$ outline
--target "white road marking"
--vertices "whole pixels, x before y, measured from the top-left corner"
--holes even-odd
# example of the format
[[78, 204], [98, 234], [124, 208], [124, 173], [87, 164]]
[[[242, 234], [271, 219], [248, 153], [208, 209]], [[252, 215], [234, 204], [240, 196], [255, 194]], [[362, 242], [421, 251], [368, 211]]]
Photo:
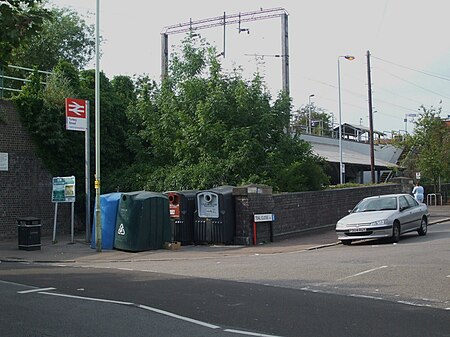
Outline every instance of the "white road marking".
[[364, 298], [378, 300], [383, 300], [383, 298], [369, 295], [357, 294], [351, 294], [350, 297]]
[[57, 288], [49, 287], [47, 288], [38, 288], [29, 290], [19, 291], [17, 292], [20, 294], [25, 294], [37, 292], [49, 291], [50, 290], [54, 290]]
[[409, 305], [413, 306], [422, 307], [431, 307], [431, 305], [426, 304], [422, 304], [413, 302], [405, 301], [397, 301], [397, 303]]
[[18, 283], [8, 281], [0, 280], [0, 283], [8, 284], [24, 287], [33, 288], [37, 288], [35, 287], [26, 285]]
[[64, 297], [70, 298], [77, 299], [92, 301], [109, 303], [116, 304], [128, 305], [129, 306], [134, 305], [134, 304], [130, 302], [126, 302], [111, 300], [96, 298], [87, 297], [79, 296], [64, 294], [55, 293], [43, 292], [39, 292], [39, 294], [49, 295], [53, 296]]
[[271, 335], [256, 333], [231, 329], [225, 329], [224, 332], [228, 332], [238, 334], [250, 336], [265, 337], [281, 337], [279, 336]]
[[336, 280], [336, 281], [340, 281], [355, 277], [359, 276], [375, 271], [389, 267], [387, 266], [381, 266], [376, 268], [375, 268], [358, 273], [342, 278]]
[[[70, 295], [66, 294], [46, 292], [49, 290], [54, 290], [57, 288], [49, 287], [47, 288], [36, 288], [29, 290], [21, 291], [17, 292], [21, 294], [35, 293], [35, 292], [39, 294], [60, 297], [83, 300], [106, 303], [116, 304], [130, 306], [150, 311], [170, 317], [188, 322], [212, 329], [221, 329], [221, 327], [216, 325], [210, 324], [205, 322], [190, 318], [175, 314], [170, 312], [155, 308], [143, 305], [137, 305], [131, 302], [127, 302], [112, 300], [80, 296]], [[242, 335], [265, 337], [281, 337], [279, 336], [269, 335], [257, 333], [246, 332], [238, 330], [233, 330], [227, 329], [226, 332], [244, 334]], [[11, 284], [21, 286], [27, 286], [22, 284], [0, 280], [0, 283]]]
[[213, 329], [219, 329], [220, 327], [221, 326], [214, 325], [204, 322], [186, 317], [182, 316], [169, 312], [159, 309], [150, 307], [143, 305], [138, 305], [138, 307], [147, 310], [164, 315], [170, 317], [196, 324], [202, 326], [207, 327]]

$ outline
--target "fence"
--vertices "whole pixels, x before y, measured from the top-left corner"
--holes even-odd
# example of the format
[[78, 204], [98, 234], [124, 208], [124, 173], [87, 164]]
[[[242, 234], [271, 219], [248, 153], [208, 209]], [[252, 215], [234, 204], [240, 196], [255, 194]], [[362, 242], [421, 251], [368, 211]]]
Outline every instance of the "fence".
[[[11, 93], [18, 92], [22, 92], [22, 86], [26, 83], [32, 81], [25, 77], [27, 77], [35, 71], [46, 76], [52, 74], [51, 72], [39, 70], [23, 67], [12, 65], [5, 66], [0, 66], [0, 98], [4, 98], [11, 96]], [[46, 82], [42, 81], [40, 82], [42, 85], [46, 85]], [[22, 75], [24, 77], [18, 77]]]

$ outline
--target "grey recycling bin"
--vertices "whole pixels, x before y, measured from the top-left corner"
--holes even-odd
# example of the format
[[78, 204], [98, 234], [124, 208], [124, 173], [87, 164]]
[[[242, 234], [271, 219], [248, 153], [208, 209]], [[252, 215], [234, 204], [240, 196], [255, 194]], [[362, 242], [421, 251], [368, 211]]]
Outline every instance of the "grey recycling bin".
[[212, 243], [213, 244], [232, 244], [235, 233], [235, 219], [233, 190], [234, 186], [222, 186], [210, 190], [198, 192], [196, 196], [196, 213], [194, 227], [194, 242], [198, 244]]
[[21, 250], [26, 250], [30, 251], [35, 250], [41, 250], [41, 219], [33, 217], [24, 217], [22, 218], [18, 218], [18, 248]]

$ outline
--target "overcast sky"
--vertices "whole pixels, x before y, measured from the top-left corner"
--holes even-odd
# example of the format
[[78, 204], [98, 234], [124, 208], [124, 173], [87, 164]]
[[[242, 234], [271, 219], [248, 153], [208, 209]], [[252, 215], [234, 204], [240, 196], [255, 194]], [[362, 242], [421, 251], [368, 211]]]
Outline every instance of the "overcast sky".
[[[156, 80], [160, 79], [161, 60], [161, 41], [160, 34], [165, 26], [224, 15], [270, 8], [283, 7], [289, 14], [290, 87], [295, 109], [307, 103], [310, 95], [314, 94], [311, 100], [315, 105], [326, 109], [338, 119], [338, 79], [337, 64], [338, 56], [348, 54], [357, 57], [353, 62], [340, 58], [341, 78], [342, 120], [347, 123], [368, 125], [367, 80], [366, 53], [369, 49], [371, 53], [374, 117], [374, 129], [381, 131], [404, 130], [413, 131], [412, 117], [408, 118], [408, 124], [404, 122], [405, 114], [416, 114], [420, 105], [443, 107], [442, 118], [450, 114], [450, 0], [413, 1], [409, 0], [316, 0], [312, 1], [296, 0], [229, 0], [225, 1], [175, 0], [158, 1], [138, 0], [100, 0], [100, 20], [101, 34], [105, 40], [102, 49], [101, 69], [111, 78], [115, 75], [147, 74]], [[257, 69], [263, 74], [274, 98], [281, 87], [281, 59], [272, 57], [259, 58], [253, 55], [268, 55], [281, 54], [281, 18], [244, 23], [241, 27], [250, 28], [250, 34], [238, 34], [236, 25], [228, 26], [226, 32], [226, 57], [223, 61], [224, 68], [229, 70], [234, 66], [242, 66], [248, 79]], [[87, 22], [94, 23], [96, 0], [49, 0], [60, 7], [69, 7], [86, 16]], [[200, 31], [201, 35], [222, 52], [223, 38], [223, 29], [219, 27]], [[170, 35], [169, 45], [178, 45], [184, 35]]]

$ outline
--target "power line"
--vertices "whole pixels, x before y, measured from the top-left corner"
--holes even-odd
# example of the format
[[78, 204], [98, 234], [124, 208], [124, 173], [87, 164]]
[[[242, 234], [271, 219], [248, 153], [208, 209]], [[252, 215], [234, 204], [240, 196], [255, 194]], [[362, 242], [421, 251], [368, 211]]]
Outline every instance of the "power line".
[[450, 78], [443, 76], [444, 75], [435, 74], [428, 72], [423, 71], [412, 68], [402, 65], [396, 63], [391, 61], [385, 60], [381, 58], [371, 55], [372, 57], [378, 60], [395, 65], [396, 66], [406, 69], [419, 73], [432, 77], [447, 81], [450, 81]]
[[398, 79], [407, 83], [423, 90], [437, 95], [445, 98], [450, 99], [450, 97], [434, 91], [407, 80], [399, 76], [393, 74], [387, 71], [382, 69], [383, 68], [379, 68], [377, 69], [383, 71], [386, 73]]

